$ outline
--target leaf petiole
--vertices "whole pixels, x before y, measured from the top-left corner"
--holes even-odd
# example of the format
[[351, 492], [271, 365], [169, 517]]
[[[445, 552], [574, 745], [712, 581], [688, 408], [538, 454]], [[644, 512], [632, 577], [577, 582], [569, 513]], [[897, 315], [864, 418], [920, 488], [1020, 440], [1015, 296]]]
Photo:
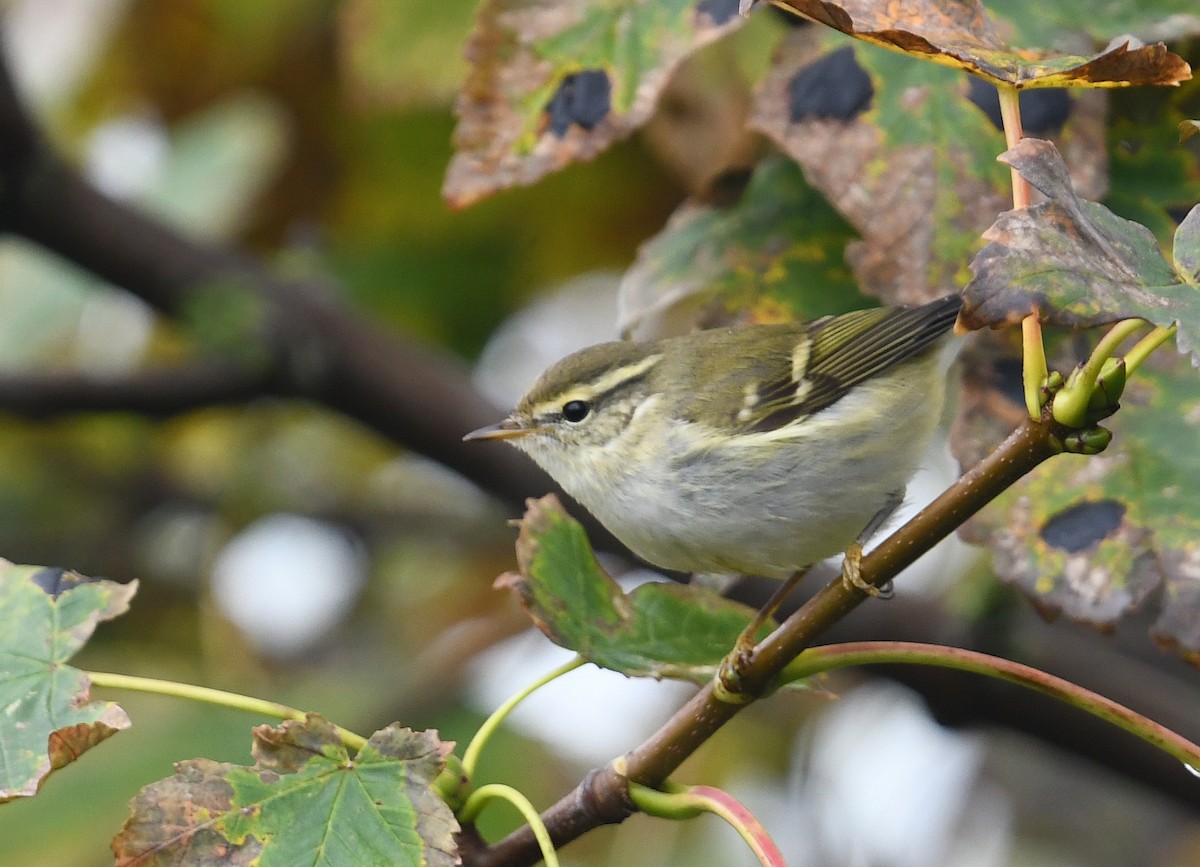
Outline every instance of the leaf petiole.
[[[1041, 324], [1035, 313], [1022, 319], [1023, 367], [1023, 378], [1025, 402], [1030, 418], [1036, 420], [1041, 417], [1043, 388], [1048, 374]], [[1007, 148], [1012, 149], [1023, 139], [1023, 131], [1020, 110], [1019, 91], [1014, 85], [996, 84]], [[1013, 209], [1029, 208], [1032, 198], [1031, 186], [1015, 167], [1011, 167]]]
[[1126, 374], [1130, 375], [1152, 353], [1175, 334], [1177, 330], [1177, 325], [1173, 324], [1169, 326], [1159, 326], [1143, 337], [1125, 356]]
[[[182, 698], [262, 715], [278, 719], [304, 721], [308, 716], [307, 712], [279, 703], [230, 692], [178, 682], [113, 673], [85, 671], [93, 685]], [[367, 744], [367, 738], [338, 726], [333, 726], [338, 738], [349, 749], [357, 751]]]
[[920, 643], [879, 641], [822, 646], [806, 650], [780, 673], [780, 683], [847, 666], [884, 663], [918, 664], [949, 668], [989, 676], [1032, 689], [1076, 707], [1131, 733], [1189, 766], [1200, 767], [1200, 746], [1126, 707], [1064, 679], [1013, 661], [965, 649]]
[[576, 657], [565, 664], [551, 671], [515, 694], [498, 707], [479, 728], [466, 748], [462, 760], [462, 769], [468, 780], [473, 779], [479, 757], [485, 744], [512, 711], [525, 699], [539, 688], [583, 665], [585, 661], [580, 657]]
[[724, 791], [710, 786], [684, 786], [666, 781], [659, 790], [630, 781], [628, 785], [628, 793], [635, 806], [648, 815], [675, 820], [686, 820], [704, 813], [710, 813], [721, 818], [734, 828], [764, 867], [787, 867], [782, 854], [756, 817], [740, 802]]
[[494, 800], [503, 800], [513, 805], [521, 814], [532, 831], [539, 846], [546, 867], [559, 867], [556, 851], [547, 829], [538, 812], [527, 798], [519, 791], [509, 786], [501, 784], [489, 784], [479, 788], [471, 795], [458, 813], [458, 819], [464, 824], [473, 823], [488, 802]]

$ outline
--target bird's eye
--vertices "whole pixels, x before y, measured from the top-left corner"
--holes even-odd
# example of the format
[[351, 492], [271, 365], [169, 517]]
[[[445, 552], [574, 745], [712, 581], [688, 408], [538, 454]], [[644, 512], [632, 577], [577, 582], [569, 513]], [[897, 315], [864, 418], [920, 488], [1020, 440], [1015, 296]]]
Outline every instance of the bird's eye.
[[562, 408], [562, 415], [565, 420], [572, 423], [578, 423], [584, 420], [589, 413], [591, 408], [588, 402], [581, 400], [571, 400], [564, 404]]

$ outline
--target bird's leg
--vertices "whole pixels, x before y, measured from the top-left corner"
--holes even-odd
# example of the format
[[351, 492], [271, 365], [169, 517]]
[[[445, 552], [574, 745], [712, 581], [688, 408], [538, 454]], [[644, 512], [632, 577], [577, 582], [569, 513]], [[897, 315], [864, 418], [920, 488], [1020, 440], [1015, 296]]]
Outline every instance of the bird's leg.
[[739, 660], [746, 658], [757, 643], [757, 634], [776, 612], [781, 605], [807, 572], [808, 566], [791, 574], [775, 591], [751, 621], [740, 634], [734, 648], [735, 654]]
[[848, 546], [843, 563], [842, 580], [847, 589], [857, 589], [870, 596], [883, 599], [889, 599], [894, 595], [890, 581], [880, 588], [863, 580], [861, 576], [861, 563], [864, 543], [880, 529], [892, 516], [903, 500], [905, 495], [904, 489], [889, 495], [886, 503], [873, 517], [856, 539]]

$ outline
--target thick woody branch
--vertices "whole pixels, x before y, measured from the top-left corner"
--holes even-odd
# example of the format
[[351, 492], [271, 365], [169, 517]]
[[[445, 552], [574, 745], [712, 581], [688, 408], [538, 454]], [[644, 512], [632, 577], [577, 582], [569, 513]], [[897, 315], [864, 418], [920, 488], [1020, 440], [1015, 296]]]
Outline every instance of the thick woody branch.
[[[244, 254], [187, 240], [162, 224], [101, 194], [48, 148], [19, 103], [6, 66], [0, 62], [0, 231], [22, 236], [138, 296], [166, 315], [186, 315], [190, 300], [209, 290], [243, 293], [264, 313], [254, 326], [255, 350], [268, 354], [269, 392], [303, 396], [341, 411], [404, 446], [451, 467], [489, 491], [513, 503], [558, 487], [515, 451], [498, 444], [462, 444], [462, 434], [497, 420], [500, 414], [472, 386], [462, 366], [437, 350], [399, 339], [333, 302], [336, 290], [315, 280], [283, 280]], [[252, 371], [232, 377], [250, 381], [263, 374]]]
[[243, 367], [223, 362], [213, 361], [137, 372], [119, 376], [94, 375], [83, 373], [18, 374], [0, 377], [0, 409], [34, 419], [41, 419], [86, 412], [129, 412], [153, 418], [164, 418], [183, 412], [208, 406], [239, 404], [273, 390], [268, 371], [257, 375]]

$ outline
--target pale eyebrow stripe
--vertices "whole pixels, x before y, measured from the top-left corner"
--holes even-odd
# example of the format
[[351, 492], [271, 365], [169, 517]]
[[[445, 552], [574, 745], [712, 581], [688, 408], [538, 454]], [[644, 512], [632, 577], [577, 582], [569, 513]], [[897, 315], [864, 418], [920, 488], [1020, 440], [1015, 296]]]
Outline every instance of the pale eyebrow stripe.
[[534, 409], [535, 415], [550, 411], [556, 411], [562, 403], [574, 399], [589, 400], [593, 401], [617, 389], [642, 377], [664, 357], [660, 354], [654, 354], [638, 361], [607, 372], [597, 380], [558, 395], [551, 399], [540, 402]]

